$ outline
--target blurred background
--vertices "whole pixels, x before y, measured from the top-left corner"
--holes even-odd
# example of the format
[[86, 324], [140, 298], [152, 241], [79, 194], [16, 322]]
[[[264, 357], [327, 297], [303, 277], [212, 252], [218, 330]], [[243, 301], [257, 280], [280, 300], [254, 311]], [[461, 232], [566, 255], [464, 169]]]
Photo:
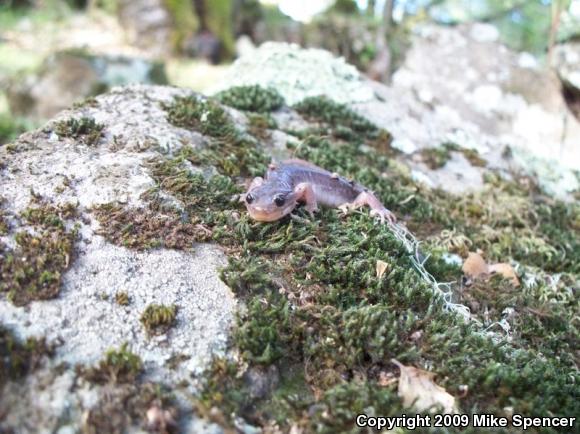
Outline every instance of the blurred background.
[[[220, 80], [229, 64], [239, 56], [250, 55], [256, 46], [271, 40], [297, 43], [302, 46], [322, 48], [342, 57], [372, 79], [388, 83], [404, 60], [412, 33], [420, 24], [431, 23], [453, 27], [475, 22], [491, 24], [498, 30], [500, 41], [513, 50], [525, 54], [524, 60], [548, 69], [554, 66], [554, 46], [580, 41], [580, 0], [470, 0], [82, 0], [0, 0], [0, 144], [9, 142], [20, 133], [41, 124], [62, 109], [121, 84], [140, 82], [176, 85], [204, 91]], [[563, 82], [562, 91], [571, 109], [578, 115], [579, 99], [569, 82]], [[578, 71], [572, 71], [571, 77], [579, 82]]]

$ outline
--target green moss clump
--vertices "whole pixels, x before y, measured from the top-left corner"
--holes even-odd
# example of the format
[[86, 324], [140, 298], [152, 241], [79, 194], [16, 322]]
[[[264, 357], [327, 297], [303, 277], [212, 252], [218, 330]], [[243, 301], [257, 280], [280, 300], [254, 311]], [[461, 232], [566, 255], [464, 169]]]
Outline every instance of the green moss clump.
[[65, 205], [58, 207], [46, 204], [29, 208], [23, 212], [22, 217], [37, 230], [34, 234], [25, 230], [15, 234], [16, 249], [11, 249], [0, 243], [0, 292], [6, 292], [9, 298], [15, 305], [22, 306], [33, 300], [46, 300], [56, 297], [60, 290], [61, 281], [63, 272], [70, 266], [74, 255], [74, 244], [78, 234], [78, 230], [76, 226], [71, 229], [67, 229], [63, 218], [72, 219], [76, 216], [76, 207], [71, 205]]
[[275, 111], [282, 107], [285, 103], [284, 99], [280, 93], [276, 90], [271, 88], [264, 88], [258, 85], [250, 86], [236, 86], [221, 92], [216, 95], [217, 100], [224, 104], [240, 110], [261, 113], [265, 113]]
[[257, 148], [255, 141], [239, 132], [232, 120], [225, 110], [215, 100], [203, 100], [193, 96], [175, 98], [173, 102], [164, 106], [168, 114], [168, 118], [171, 123], [179, 127], [191, 129], [213, 138], [206, 149], [198, 150], [189, 147], [181, 154], [195, 164], [215, 165], [222, 174], [230, 176], [249, 175], [256, 176], [263, 173], [269, 161], [268, 157]]
[[452, 152], [461, 152], [472, 165], [478, 167], [486, 167], [486, 161], [480, 157], [476, 149], [469, 149], [461, 147], [453, 143], [448, 142], [440, 145], [440, 146], [433, 148], [426, 148], [421, 151], [421, 155], [426, 165], [433, 170], [441, 169], [450, 160]]
[[111, 349], [107, 351], [104, 358], [99, 362], [98, 366], [89, 368], [78, 367], [77, 370], [83, 377], [89, 381], [101, 384], [108, 383], [134, 383], [143, 371], [143, 364], [140, 357], [130, 351], [126, 342], [118, 349]]
[[142, 314], [140, 320], [143, 325], [149, 334], [156, 335], [166, 333], [175, 323], [178, 309], [176, 305], [168, 306], [153, 303], [147, 306], [145, 310]]
[[1, 195], [0, 197], [0, 236], [8, 234], [9, 230], [9, 224], [6, 217], [6, 211], [2, 209], [3, 203], [4, 205], [5, 200]]
[[[285, 427], [295, 424], [310, 432], [350, 432], [356, 413], [371, 408], [378, 414], [395, 415], [409, 411], [404, 409], [394, 386], [381, 386], [381, 376], [398, 374], [388, 361], [392, 358], [437, 372], [440, 384], [456, 397], [465, 384], [471, 393], [458, 401], [463, 411], [504, 415], [506, 405], [517, 411], [538, 414], [570, 414], [578, 411], [573, 389], [578, 380], [572, 347], [578, 330], [573, 319], [578, 311], [577, 303], [566, 297], [556, 305], [543, 299], [548, 285], [539, 279], [536, 290], [524, 290], [499, 277], [462, 291], [460, 265], [447, 263], [442, 255], [449, 250], [461, 252], [480, 247], [505, 261], [528, 242], [514, 238], [537, 225], [534, 235], [548, 246], [560, 246], [574, 258], [574, 242], [569, 235], [577, 220], [573, 205], [552, 206], [540, 212], [526, 190], [495, 180], [483, 193], [459, 197], [417, 187], [410, 178], [394, 171], [387, 157], [357, 140], [322, 138], [309, 133], [295, 150], [295, 155], [360, 182], [374, 190], [384, 203], [411, 226], [422, 230], [429, 242], [422, 247], [427, 269], [441, 281], [455, 282], [454, 300], [472, 307], [473, 316], [488, 326], [500, 322], [515, 307], [518, 317], [510, 319], [511, 341], [496, 343], [472, 323], [467, 324], [444, 310], [442, 301], [431, 293], [429, 285], [415, 272], [408, 252], [386, 227], [374, 224], [365, 209], [343, 218], [336, 210], [324, 209], [312, 220], [299, 208], [292, 216], [267, 225], [242, 219], [234, 223], [227, 242], [238, 247], [221, 277], [246, 305], [233, 335], [243, 363], [264, 370], [276, 365], [282, 376], [298, 366], [309, 393], [296, 397], [277, 387], [269, 399], [252, 399], [240, 373], [240, 366], [222, 361], [214, 367], [220, 375], [211, 373], [202, 396], [203, 409], [224, 409], [217, 420], [222, 426], [231, 426], [231, 413], [261, 427], [276, 421]], [[570, 274], [575, 266], [556, 254], [551, 261]], [[379, 278], [375, 269], [378, 260], [388, 263], [385, 274]], [[573, 275], [558, 288], [574, 286]], [[546, 232], [539, 231], [538, 218], [543, 220]], [[564, 247], [564, 232], [568, 230], [568, 247]], [[537, 251], [538, 241], [527, 252]]]
[[[142, 197], [152, 211], [179, 215], [182, 220], [203, 226], [212, 234], [208, 237], [228, 247], [231, 257], [221, 276], [243, 303], [232, 338], [240, 358], [239, 363], [218, 359], [212, 367], [199, 402], [200, 412], [223, 426], [232, 427], [235, 416], [264, 428], [276, 423], [284, 430], [295, 424], [307, 432], [346, 432], [357, 429], [353, 425], [355, 413], [369, 410], [390, 416], [406, 412], [393, 386], [380, 380], [399, 373], [389, 361], [393, 357], [408, 365], [426, 368], [438, 374], [438, 383], [457, 398], [465, 384], [470, 394], [458, 400], [462, 411], [504, 415], [508, 405], [516, 412], [541, 415], [578, 413], [574, 390], [577, 380], [574, 346], [578, 305], [569, 294], [576, 281], [577, 246], [574, 235], [580, 221], [575, 205], [535, 199], [537, 192], [513, 182], [490, 178], [483, 192], [456, 196], [420, 187], [388, 158], [387, 148], [375, 145], [389, 136], [339, 106], [316, 99], [306, 103], [302, 112], [323, 124], [298, 133], [303, 141], [293, 149], [294, 155], [358, 181], [374, 191], [382, 202], [426, 242], [421, 247], [427, 269], [440, 281], [452, 282], [453, 301], [470, 305], [474, 317], [487, 327], [498, 323], [515, 308], [516, 316], [509, 319], [511, 339], [496, 343], [474, 323], [466, 324], [443, 308], [444, 304], [415, 270], [410, 254], [386, 226], [376, 225], [365, 208], [344, 217], [336, 209], [322, 209], [313, 220], [300, 207], [280, 221], [266, 224], [251, 221], [235, 198], [241, 191], [232, 178], [239, 175], [263, 175], [266, 161], [258, 143], [238, 132], [218, 103], [188, 100], [189, 114], [173, 119], [197, 130], [210, 118], [223, 121], [221, 126], [215, 121], [205, 129], [211, 143], [203, 150], [185, 146], [170, 158], [155, 159], [149, 167], [157, 185]], [[519, 258], [527, 264], [539, 262], [563, 273], [556, 288], [538, 277], [536, 287], [517, 288], [497, 276], [466, 289], [462, 286], [460, 266], [444, 261], [444, 252], [464, 254], [481, 247], [490, 261], [503, 262]], [[256, 371], [276, 370], [282, 378], [267, 397], [254, 397], [243, 367]], [[189, 165], [216, 165], [222, 175], [211, 178], [192, 173]], [[301, 394], [289, 384], [288, 377], [299, 371]], [[385, 274], [377, 276], [376, 261], [387, 263]], [[168, 195], [180, 202], [178, 211], [168, 204]], [[254, 152], [255, 159], [238, 154], [241, 148]], [[264, 130], [266, 118], [256, 118], [255, 125]], [[218, 106], [214, 114], [203, 114]]]
[[255, 137], [261, 140], [266, 140], [270, 139], [271, 135], [269, 130], [276, 129], [278, 128], [276, 121], [268, 114], [256, 114], [252, 113], [248, 115], [249, 127], [249, 133]]
[[422, 149], [421, 154], [423, 161], [430, 169], [435, 170], [439, 169], [445, 166], [447, 162], [451, 159], [451, 151], [447, 147], [441, 146], [439, 147]]
[[241, 326], [234, 332], [234, 339], [238, 347], [244, 349], [244, 355], [249, 361], [268, 365], [283, 357], [289, 347], [293, 344], [289, 325], [290, 317], [289, 306], [284, 297], [275, 294], [266, 294], [260, 299], [253, 299], [249, 302], [247, 315], [248, 321], [241, 321]]
[[176, 97], [172, 103], [164, 106], [168, 114], [168, 120], [174, 125], [180, 127], [198, 131], [203, 134], [216, 138], [225, 138], [236, 134], [234, 123], [227, 113], [219, 104], [212, 100], [194, 96], [189, 96], [185, 97]]
[[0, 388], [9, 380], [16, 380], [23, 377], [38, 368], [44, 358], [53, 354], [53, 348], [48, 346], [44, 339], [29, 338], [22, 342], [17, 339], [11, 331], [0, 325]]
[[100, 234], [114, 244], [138, 250], [157, 248], [186, 249], [191, 248], [194, 242], [207, 239], [207, 232], [200, 229], [189, 223], [184, 223], [177, 214], [160, 213], [149, 209], [127, 208], [117, 204], [104, 204], [94, 208], [93, 212], [101, 224]]
[[[119, 349], [109, 349], [97, 366], [92, 367], [76, 366], [77, 375], [90, 382], [103, 385], [107, 384], [115, 387], [107, 387], [105, 393], [100, 395], [100, 399], [87, 413], [83, 420], [82, 430], [87, 433], [118, 432], [126, 432], [138, 425], [150, 432], [174, 433], [178, 431], [176, 421], [179, 414], [174, 396], [161, 384], [149, 382], [142, 383], [143, 363], [140, 357], [132, 352], [126, 342]], [[162, 425], [149, 425], [148, 411], [153, 408], [157, 408], [164, 418]]]
[[387, 140], [390, 144], [391, 139], [390, 134], [378, 128], [376, 125], [354, 111], [344, 104], [337, 103], [324, 96], [309, 97], [296, 104], [293, 108], [309, 120], [325, 123], [329, 125], [340, 138], [353, 139], [359, 134], [368, 139], [376, 139], [387, 134]]
[[81, 143], [90, 146], [94, 146], [98, 144], [103, 135], [104, 125], [96, 122], [94, 118], [84, 117], [79, 118], [72, 118], [65, 120], [59, 121], [54, 124], [54, 132], [62, 137], [69, 137], [77, 140]]

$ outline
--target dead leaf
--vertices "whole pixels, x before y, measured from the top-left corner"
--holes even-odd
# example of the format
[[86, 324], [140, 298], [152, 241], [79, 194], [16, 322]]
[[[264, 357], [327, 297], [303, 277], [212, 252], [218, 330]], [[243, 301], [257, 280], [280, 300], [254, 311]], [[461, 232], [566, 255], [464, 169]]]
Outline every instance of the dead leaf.
[[398, 387], [398, 394], [403, 400], [403, 405], [408, 408], [413, 407], [418, 412], [422, 412], [426, 410], [436, 411], [440, 406], [445, 414], [451, 414], [457, 412], [455, 402], [455, 398], [451, 395], [442, 387], [433, 382], [434, 373], [404, 365], [394, 359], [390, 360], [398, 366], [401, 372]]
[[498, 273], [507, 279], [511, 280], [512, 284], [517, 287], [520, 283], [514, 268], [509, 263], [500, 263], [488, 265], [481, 255], [479, 253], [469, 252], [467, 258], [464, 262], [462, 269], [464, 274], [472, 279], [485, 278], [494, 273]]
[[463, 273], [468, 276], [474, 279], [482, 275], [485, 275], [489, 273], [488, 266], [483, 258], [479, 253], [469, 252], [467, 258], [464, 262], [462, 269]]
[[376, 274], [379, 279], [382, 278], [382, 277], [388, 268], [389, 264], [386, 262], [381, 260], [377, 260], [376, 263]]
[[498, 264], [493, 264], [488, 267], [490, 273], [497, 273], [501, 274], [505, 278], [511, 280], [512, 284], [516, 287], [520, 284], [519, 280], [514, 269], [510, 264], [504, 263], [496, 263]]

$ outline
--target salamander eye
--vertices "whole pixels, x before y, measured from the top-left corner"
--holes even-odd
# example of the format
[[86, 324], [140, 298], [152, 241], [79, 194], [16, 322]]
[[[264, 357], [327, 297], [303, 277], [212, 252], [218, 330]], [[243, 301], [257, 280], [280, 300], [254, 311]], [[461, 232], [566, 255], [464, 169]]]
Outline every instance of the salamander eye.
[[246, 198], [246, 202], [249, 204], [250, 204], [254, 201], [254, 197], [250, 194], [247, 194]]
[[283, 206], [285, 202], [285, 197], [281, 195], [276, 195], [274, 199], [274, 203], [279, 207]]

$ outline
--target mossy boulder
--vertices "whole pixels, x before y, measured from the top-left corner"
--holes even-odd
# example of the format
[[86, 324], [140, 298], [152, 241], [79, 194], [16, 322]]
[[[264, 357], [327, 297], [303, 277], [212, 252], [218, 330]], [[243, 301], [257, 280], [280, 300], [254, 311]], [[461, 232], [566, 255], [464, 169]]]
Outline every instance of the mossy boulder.
[[[363, 410], [386, 416], [412, 413], [397, 391], [398, 368], [391, 360], [431, 372], [464, 413], [523, 414], [538, 416], [578, 414], [576, 355], [580, 250], [580, 207], [545, 195], [530, 178], [480, 165], [479, 157], [448, 141], [441, 153], [409, 156], [393, 148], [392, 124], [371, 122], [365, 108], [324, 95], [293, 102], [265, 103], [268, 91], [256, 88], [241, 95], [252, 104], [225, 103], [183, 89], [138, 85], [118, 88], [63, 113], [38, 130], [23, 135], [9, 147], [1, 147], [0, 269], [8, 278], [0, 289], [0, 319], [10, 323], [8, 366], [31, 354], [26, 338], [58, 346], [37, 364], [27, 366], [5, 379], [0, 413], [9, 415], [0, 428], [10, 431], [25, 420], [54, 432], [65, 423], [76, 431], [103, 432], [162, 426], [196, 432], [277, 427], [312, 432], [355, 432], [354, 417]], [[266, 224], [252, 221], [239, 200], [250, 178], [264, 174], [273, 154], [301, 158], [365, 184], [399, 217], [398, 225], [379, 225], [364, 208], [346, 216], [335, 209], [324, 209], [313, 217], [301, 208], [279, 221]], [[479, 190], [457, 195], [418, 183], [409, 167], [424, 157], [443, 170], [453, 158], [463, 158], [484, 174]], [[489, 262], [511, 265], [522, 286], [496, 275], [472, 282], [462, 278], [461, 259], [479, 249]], [[33, 397], [42, 382], [44, 397], [67, 395], [67, 401], [52, 398], [50, 408]], [[390, 102], [375, 100], [374, 105], [388, 110]]]

